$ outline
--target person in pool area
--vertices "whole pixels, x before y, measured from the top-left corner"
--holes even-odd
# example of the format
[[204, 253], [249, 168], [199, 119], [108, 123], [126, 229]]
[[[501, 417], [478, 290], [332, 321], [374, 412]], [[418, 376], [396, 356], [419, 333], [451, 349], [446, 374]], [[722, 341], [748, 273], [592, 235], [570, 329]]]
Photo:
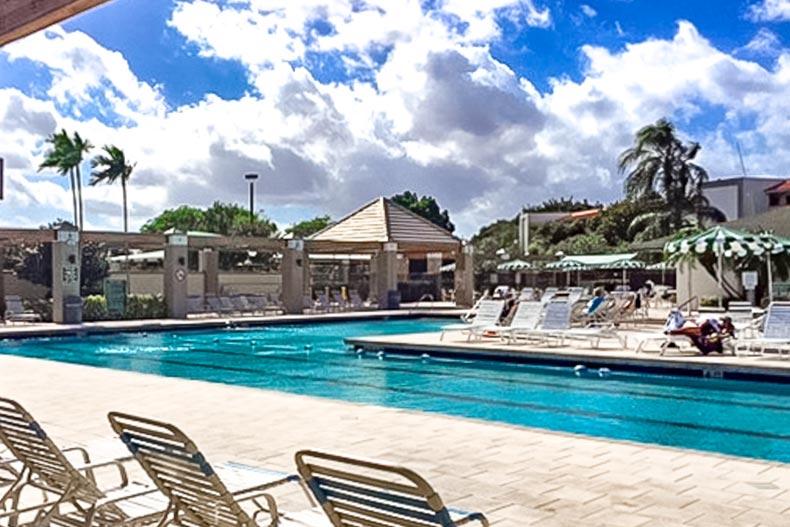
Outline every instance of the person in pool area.
[[735, 337], [735, 329], [730, 316], [725, 316], [719, 319], [705, 319], [700, 323], [684, 320], [680, 311], [675, 309], [670, 314], [665, 327], [665, 333], [673, 335], [682, 335], [688, 337], [704, 356], [712, 352], [724, 353], [724, 340]]

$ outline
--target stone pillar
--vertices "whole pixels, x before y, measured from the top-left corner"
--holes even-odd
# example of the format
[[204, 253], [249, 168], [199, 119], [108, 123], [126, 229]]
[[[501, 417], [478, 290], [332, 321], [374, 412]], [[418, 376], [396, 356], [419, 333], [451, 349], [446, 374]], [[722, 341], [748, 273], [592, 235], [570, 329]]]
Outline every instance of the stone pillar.
[[79, 233], [76, 229], [67, 227], [56, 230], [56, 235], [52, 245], [52, 291], [53, 309], [52, 316], [53, 322], [63, 324], [77, 324], [82, 322], [82, 302], [80, 292], [80, 272], [81, 266], [79, 240]]
[[289, 240], [283, 254], [281, 262], [282, 284], [282, 298], [284, 311], [288, 314], [299, 314], [303, 313], [304, 305], [303, 297], [304, 293], [304, 269], [305, 263], [304, 242], [301, 240]]
[[310, 261], [309, 256], [307, 252], [303, 252], [303, 263], [302, 267], [303, 275], [303, 295], [306, 295], [312, 297], [311, 270]]
[[434, 299], [438, 301], [442, 299], [441, 268], [442, 264], [443, 253], [440, 252], [426, 253], [426, 273], [432, 277], [434, 282], [434, 289], [433, 293]]
[[6, 250], [4, 245], [0, 245], [0, 314], [4, 314], [6, 309], [5, 302], [5, 275], [4, 266], [5, 254]]
[[167, 244], [165, 248], [164, 271], [164, 292], [169, 318], [183, 319], [187, 317], [187, 300], [188, 290], [187, 286], [188, 270], [188, 237], [184, 234], [172, 234], [167, 237]]
[[377, 270], [376, 274], [378, 299], [380, 308], [385, 309], [391, 309], [399, 306], [391, 306], [387, 301], [389, 291], [397, 291], [398, 279], [398, 262], [397, 243], [388, 242], [383, 244], [383, 251], [378, 254], [377, 261]]
[[204, 273], [204, 295], [216, 295], [220, 293], [219, 272], [219, 251], [210, 249], [205, 249], [199, 252], [198, 264], [200, 272]]
[[474, 280], [473, 247], [470, 245], [466, 245], [461, 248], [456, 257], [455, 282], [455, 299], [456, 305], [460, 306], [471, 307], [474, 303]]

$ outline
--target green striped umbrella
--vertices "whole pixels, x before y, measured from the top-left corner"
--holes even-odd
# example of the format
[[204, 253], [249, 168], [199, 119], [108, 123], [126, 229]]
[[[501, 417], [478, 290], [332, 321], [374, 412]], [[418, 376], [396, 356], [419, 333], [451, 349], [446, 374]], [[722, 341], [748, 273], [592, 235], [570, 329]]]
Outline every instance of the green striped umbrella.
[[628, 269], [641, 269], [645, 267], [644, 262], [634, 259], [624, 259], [597, 267], [603, 269], [610, 269], [614, 270], [618, 269], [622, 270], [622, 281], [624, 286], [628, 283], [627, 274]]
[[587, 266], [577, 261], [565, 258], [565, 259], [554, 262], [549, 263], [545, 265], [545, 269], [560, 270], [586, 270]]
[[716, 226], [701, 233], [677, 240], [670, 241], [665, 246], [665, 251], [673, 258], [683, 255], [702, 254], [711, 253], [717, 255], [717, 279], [719, 288], [723, 293], [723, 258], [745, 258], [749, 256], [765, 257], [768, 265], [769, 291], [769, 297], [773, 297], [772, 284], [772, 272], [771, 255], [790, 251], [790, 243], [786, 243], [786, 240], [769, 234], [754, 234], [735, 230], [720, 226]]
[[497, 267], [498, 270], [503, 271], [520, 271], [532, 269], [533, 265], [529, 262], [517, 259], [512, 261], [500, 264]]

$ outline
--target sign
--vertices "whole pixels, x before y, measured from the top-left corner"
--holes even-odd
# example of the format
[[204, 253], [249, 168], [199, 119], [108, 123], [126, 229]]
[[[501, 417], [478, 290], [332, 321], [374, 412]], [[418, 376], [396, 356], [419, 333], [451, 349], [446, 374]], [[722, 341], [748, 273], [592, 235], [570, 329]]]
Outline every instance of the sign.
[[741, 275], [742, 283], [743, 287], [747, 290], [754, 290], [758, 283], [758, 273], [755, 271], [744, 271]]
[[124, 280], [108, 279], [104, 281], [104, 293], [107, 303], [107, 309], [110, 314], [123, 316], [126, 312], [127, 294], [127, 282]]
[[187, 275], [186, 271], [182, 268], [178, 268], [175, 272], [175, 278], [178, 282], [182, 282], [186, 279]]

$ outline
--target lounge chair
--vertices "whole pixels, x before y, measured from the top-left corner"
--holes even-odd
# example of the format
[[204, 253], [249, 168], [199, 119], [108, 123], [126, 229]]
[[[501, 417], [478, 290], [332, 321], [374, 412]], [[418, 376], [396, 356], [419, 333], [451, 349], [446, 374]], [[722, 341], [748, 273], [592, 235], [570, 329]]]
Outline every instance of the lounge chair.
[[469, 341], [473, 335], [475, 330], [496, 325], [501, 317], [504, 306], [504, 300], [482, 300], [478, 305], [477, 312], [470, 322], [444, 326], [441, 331], [440, 340], [443, 340], [445, 333], [453, 331], [467, 332]]
[[524, 336], [533, 338], [537, 337], [549, 340], [553, 339], [558, 341], [559, 345], [563, 345], [566, 339], [588, 340], [593, 347], [598, 347], [601, 339], [616, 339], [625, 348], [627, 344], [626, 338], [618, 334], [613, 327], [608, 325], [573, 328], [571, 324], [572, 314], [572, 305], [568, 302], [550, 302], [545, 306], [544, 315], [540, 327], [534, 330], [527, 330], [518, 332]]
[[535, 289], [531, 287], [525, 287], [520, 290], [518, 300], [519, 302], [526, 301], [531, 301], [535, 300]]
[[748, 337], [754, 337], [755, 324], [755, 320], [753, 308], [750, 302], [746, 301], [730, 301], [726, 313], [731, 319], [737, 333], [749, 333]]
[[187, 314], [202, 314], [206, 313], [206, 309], [205, 300], [202, 295], [191, 295], [187, 297]]
[[[186, 526], [235, 527], [253, 527], [257, 525], [256, 521], [262, 514], [271, 519], [270, 525], [277, 525], [280, 519], [275, 499], [264, 491], [289, 482], [301, 483], [298, 476], [231, 463], [214, 467], [208, 463], [197, 447], [183, 432], [173, 425], [127, 414], [112, 412], [107, 416], [112, 427], [160, 491], [170, 500], [161, 525], [173, 524]], [[257, 510], [251, 515], [241, 506], [246, 501]]]
[[22, 299], [16, 295], [5, 295], [5, 308], [4, 319], [5, 323], [24, 322], [29, 322], [29, 323], [42, 321], [41, 315], [29, 309], [25, 309]]
[[735, 353], [739, 355], [743, 353], [748, 354], [758, 352], [764, 356], [769, 349], [776, 350], [781, 358], [790, 357], [790, 302], [772, 302], [769, 306], [763, 320], [762, 336], [747, 338], [738, 338], [735, 344]]
[[231, 305], [230, 306], [220, 300], [220, 297], [213, 295], [206, 295], [206, 301], [208, 305], [208, 310], [220, 316], [229, 315], [235, 312], [235, 308]]
[[[91, 463], [88, 452], [80, 447], [60, 450], [27, 411], [14, 400], [0, 398], [0, 440], [17, 460], [20, 468], [16, 479], [0, 498], [0, 525], [7, 519], [9, 525], [15, 525], [21, 516], [35, 515], [32, 526], [59, 525], [72, 527], [135, 526], [150, 524], [159, 521], [165, 502], [155, 489], [141, 485], [130, 483], [125, 468], [119, 460]], [[95, 471], [110, 467], [117, 469], [119, 477], [119, 486], [109, 489], [100, 489], [95, 478]], [[42, 501], [20, 504], [21, 493], [28, 488], [39, 490], [47, 495]], [[81, 456], [81, 464], [74, 465], [65, 454], [75, 452]]]
[[[446, 507], [439, 495], [426, 480], [411, 470], [378, 462], [353, 458], [321, 452], [305, 450], [297, 452], [295, 457], [298, 471], [316, 498], [333, 527], [356, 527], [360, 526], [379, 527], [456, 527], [475, 521], [485, 527], [489, 525], [483, 513], [472, 513]], [[304, 522], [303, 525], [320, 525], [315, 523]]]
[[348, 310], [350, 306], [346, 300], [340, 292], [332, 292], [331, 295], [333, 303], [337, 306], [339, 310], [344, 311]]
[[508, 326], [500, 326], [494, 325], [486, 327], [475, 328], [470, 330], [476, 334], [498, 336], [511, 342], [518, 337], [519, 331], [530, 331], [536, 329], [540, 321], [543, 308], [542, 304], [538, 301], [522, 301], [517, 304], [516, 310]]
[[547, 287], [544, 291], [540, 299], [541, 303], [546, 304], [552, 300], [556, 296], [559, 291], [559, 289], [555, 287]]

